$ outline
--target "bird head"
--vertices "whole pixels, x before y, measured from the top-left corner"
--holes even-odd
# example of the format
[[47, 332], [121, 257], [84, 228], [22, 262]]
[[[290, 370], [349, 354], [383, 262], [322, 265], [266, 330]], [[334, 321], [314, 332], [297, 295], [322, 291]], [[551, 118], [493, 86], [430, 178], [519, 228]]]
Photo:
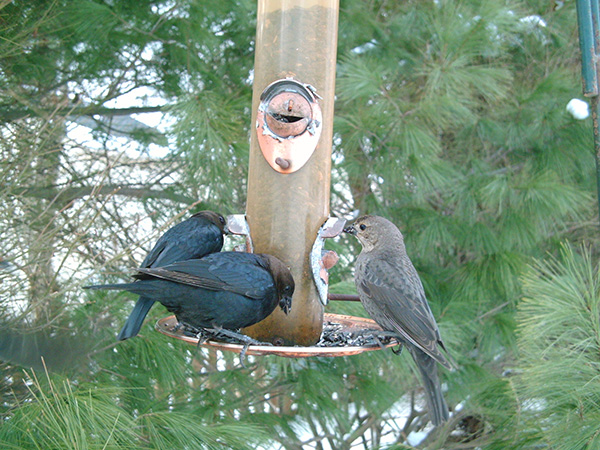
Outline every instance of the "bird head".
[[279, 306], [283, 312], [287, 315], [291, 309], [292, 305], [292, 298], [295, 288], [294, 280], [289, 269], [282, 264], [284, 270], [281, 270], [274, 274], [279, 300]]
[[403, 236], [396, 226], [388, 220], [379, 216], [366, 215], [356, 219], [350, 226], [345, 227], [343, 231], [356, 237], [363, 247], [364, 251], [369, 251], [379, 245], [384, 245], [399, 242], [403, 244]]
[[287, 315], [291, 309], [292, 303], [292, 296], [284, 296], [280, 298], [279, 302], [279, 306], [283, 312]]
[[292, 275], [288, 267], [281, 261], [277, 258], [271, 255], [263, 254], [263, 256], [268, 261], [269, 269], [273, 277], [276, 287], [277, 294], [279, 302], [278, 305], [287, 316], [292, 306], [292, 298], [295, 288], [295, 283]]
[[222, 215], [209, 210], [204, 210], [206, 211], [201, 211], [193, 215], [192, 217], [201, 217], [211, 222], [219, 228], [223, 234], [229, 234], [225, 226], [226, 224], [226, 219]]

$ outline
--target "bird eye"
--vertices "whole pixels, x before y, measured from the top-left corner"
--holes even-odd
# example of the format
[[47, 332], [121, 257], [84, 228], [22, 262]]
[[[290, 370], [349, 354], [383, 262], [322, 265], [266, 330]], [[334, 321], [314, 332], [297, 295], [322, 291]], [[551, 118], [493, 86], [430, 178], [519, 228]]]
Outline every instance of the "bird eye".
[[367, 227], [365, 224], [361, 224], [359, 227], [360, 229], [364, 231]]
[[225, 218], [223, 216], [219, 216], [219, 221], [224, 225], [226, 222]]

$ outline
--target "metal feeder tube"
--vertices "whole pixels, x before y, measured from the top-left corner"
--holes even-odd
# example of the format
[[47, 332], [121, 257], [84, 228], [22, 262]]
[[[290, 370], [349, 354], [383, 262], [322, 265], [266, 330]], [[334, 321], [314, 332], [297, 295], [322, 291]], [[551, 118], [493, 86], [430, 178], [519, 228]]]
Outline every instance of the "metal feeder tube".
[[[290, 267], [296, 286], [291, 313], [287, 316], [278, 309], [265, 320], [243, 331], [251, 337], [279, 345], [297, 345], [310, 346], [318, 341], [323, 327], [323, 308], [312, 275], [309, 255], [319, 229], [329, 216], [330, 179], [335, 73], [337, 42], [338, 0], [259, 0], [253, 90], [247, 208], [246, 215], [255, 252], [275, 255]], [[271, 111], [266, 105], [259, 111], [266, 89], [277, 81], [288, 79], [294, 80], [322, 98], [315, 97], [322, 115], [322, 123], [313, 123], [322, 127], [315, 150], [299, 168], [294, 167], [296, 150], [292, 150], [291, 160], [276, 156], [273, 161], [278, 167], [273, 167], [260, 149], [258, 132], [265, 134], [264, 130], [257, 130], [257, 118], [262, 112], [269, 127], [277, 130], [281, 122], [297, 123], [295, 128], [282, 137], [282, 142], [311, 124], [302, 117], [314, 113], [310, 100], [299, 92], [300, 96], [284, 97], [282, 102], [273, 102]]]

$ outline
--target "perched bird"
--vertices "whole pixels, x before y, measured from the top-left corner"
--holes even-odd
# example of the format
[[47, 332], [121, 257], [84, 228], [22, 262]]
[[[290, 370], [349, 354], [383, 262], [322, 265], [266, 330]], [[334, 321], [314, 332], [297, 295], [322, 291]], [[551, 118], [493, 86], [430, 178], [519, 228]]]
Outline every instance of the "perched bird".
[[392, 332], [398, 335], [401, 343], [408, 349], [421, 373], [431, 420], [436, 426], [449, 418], [448, 408], [442, 394], [436, 364], [438, 362], [448, 369], [452, 369], [452, 363], [439, 349], [445, 350], [436, 322], [427, 302], [421, 281], [406, 252], [403, 236], [397, 227], [387, 219], [377, 216], [366, 215], [359, 218], [344, 231], [357, 237], [363, 248], [356, 261], [355, 282], [360, 299], [369, 315], [387, 332]]
[[[195, 214], [188, 219], [172, 227], [163, 234], [141, 264], [141, 268], [149, 268], [166, 266], [174, 262], [198, 258], [220, 251], [223, 245], [223, 236], [226, 222], [223, 216], [211, 211], [202, 211]], [[137, 335], [147, 314], [156, 300], [142, 295], [137, 302], [118, 336], [118, 340], [124, 340]]]
[[250, 326], [266, 318], [278, 306], [287, 314], [291, 308], [292, 297], [295, 287], [293, 278], [288, 268], [276, 257], [265, 254], [255, 254], [236, 252], [222, 252], [208, 255], [200, 259], [192, 259], [176, 262], [163, 267], [137, 269], [136, 281], [132, 283], [86, 286], [85, 289], [127, 290], [153, 302], [158, 301], [174, 314], [181, 325], [186, 329], [198, 334], [203, 328], [234, 330]]

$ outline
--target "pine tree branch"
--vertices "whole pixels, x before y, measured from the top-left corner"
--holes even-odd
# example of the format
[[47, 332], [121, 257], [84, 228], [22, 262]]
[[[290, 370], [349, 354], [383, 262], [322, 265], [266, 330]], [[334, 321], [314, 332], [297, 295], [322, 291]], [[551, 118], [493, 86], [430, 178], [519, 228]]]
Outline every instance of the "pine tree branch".
[[359, 420], [363, 421], [357, 429], [355, 429], [352, 433], [345, 441], [350, 444], [360, 437], [372, 426], [376, 423], [382, 419], [378, 416], [373, 414], [369, 414]]
[[17, 196], [22, 196], [50, 200], [55, 200], [60, 204], [66, 204], [76, 199], [91, 195], [116, 195], [142, 199], [166, 199], [185, 204], [191, 204], [197, 201], [187, 196], [170, 192], [163, 190], [155, 190], [144, 187], [128, 187], [116, 185], [106, 185], [101, 187], [87, 186], [66, 188], [58, 191], [56, 187], [51, 186], [47, 187], [17, 187], [8, 191], [6, 195]]
[[[151, 106], [139, 107], [117, 108], [110, 108], [93, 105], [95, 106], [77, 107], [71, 109], [66, 113], [66, 117], [74, 117], [99, 115], [108, 117], [121, 116], [144, 113], [159, 112], [164, 110], [166, 106]], [[17, 109], [11, 108], [0, 108], [0, 123], [5, 123], [15, 121], [30, 116], [39, 116], [45, 113], [50, 115], [56, 110], [42, 109], [37, 111], [30, 108], [21, 108]]]

